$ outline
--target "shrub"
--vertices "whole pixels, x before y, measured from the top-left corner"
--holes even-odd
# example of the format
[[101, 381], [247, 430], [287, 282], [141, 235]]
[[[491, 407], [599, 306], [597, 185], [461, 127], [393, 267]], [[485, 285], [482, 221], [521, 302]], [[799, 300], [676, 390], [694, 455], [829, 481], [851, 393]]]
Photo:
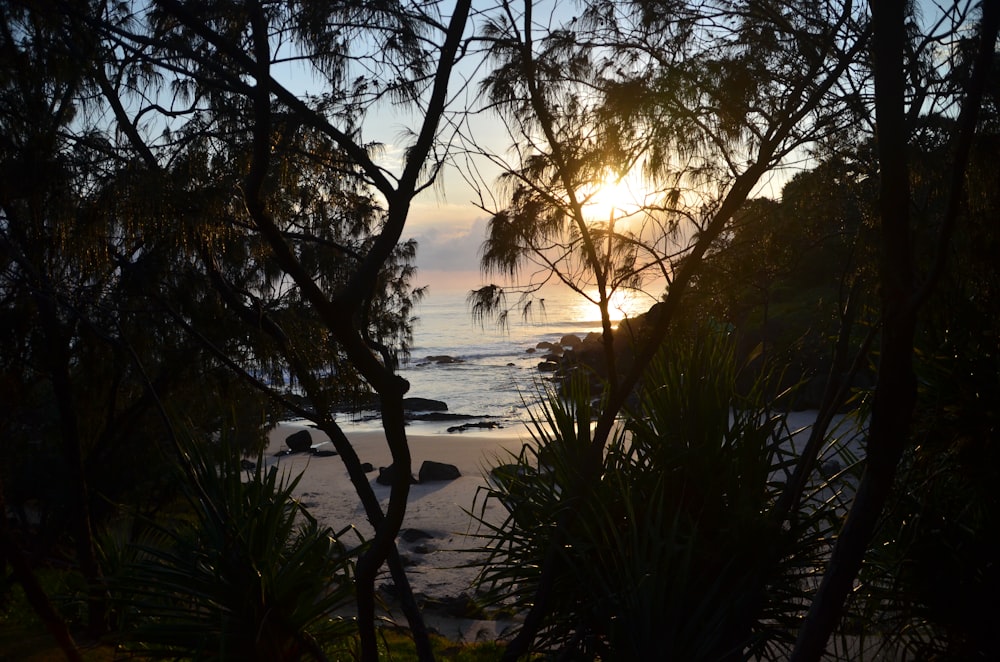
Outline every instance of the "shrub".
[[[690, 343], [678, 337], [662, 350], [639, 394], [638, 406], [626, 415], [594, 472], [590, 402], [585, 389], [568, 386], [560, 398], [552, 394], [533, 426], [534, 445], [526, 445], [477, 497], [479, 519], [490, 557], [478, 580], [492, 601], [527, 611], [546, 567], [555, 574], [546, 623], [536, 642], [536, 649], [582, 659], [713, 659], [786, 655], [797, 620], [801, 618], [805, 593], [832, 528], [832, 514], [811, 502], [789, 527], [776, 525], [769, 509], [782, 489], [783, 468], [794, 461], [783, 416], [767, 409], [763, 375], [754, 389], [737, 388], [738, 370], [729, 336], [709, 331]], [[503, 503], [507, 518], [498, 524], [484, 516], [487, 500]]]
[[334, 639], [354, 632], [351, 624], [332, 615], [337, 608], [348, 603], [352, 594], [352, 555], [340, 539], [349, 529], [336, 533], [320, 525], [291, 495], [301, 476], [290, 479], [258, 461], [255, 468], [244, 473], [238, 466], [238, 455], [223, 446], [221, 456], [214, 458], [191, 447], [191, 469], [185, 482], [191, 505], [191, 516], [151, 526], [154, 533], [131, 549], [135, 559], [114, 586], [119, 612], [126, 615], [124, 637], [149, 656], [255, 660], [295, 660], [306, 654], [322, 660], [322, 645]]

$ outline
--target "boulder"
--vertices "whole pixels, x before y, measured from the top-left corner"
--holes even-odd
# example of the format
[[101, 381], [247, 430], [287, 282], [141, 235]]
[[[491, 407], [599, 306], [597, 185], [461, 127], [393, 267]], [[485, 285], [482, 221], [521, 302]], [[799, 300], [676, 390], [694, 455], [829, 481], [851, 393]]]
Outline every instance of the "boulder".
[[[391, 486], [395, 475], [395, 468], [393, 464], [387, 467], [379, 467], [379, 474], [375, 480], [378, 484], [386, 486]], [[410, 480], [412, 484], [416, 482], [411, 475]]]
[[310, 433], [308, 430], [300, 430], [288, 436], [285, 442], [291, 452], [309, 452], [312, 446], [312, 441]]
[[406, 411], [448, 411], [448, 406], [445, 402], [426, 398], [413, 397], [403, 398], [403, 409]]
[[449, 481], [459, 478], [461, 474], [458, 468], [454, 465], [426, 460], [421, 465], [418, 475], [418, 481], [422, 483], [440, 481]]
[[538, 364], [537, 368], [541, 372], [554, 372], [558, 370], [559, 364], [553, 361], [543, 361]]
[[374, 466], [369, 462], [365, 462], [361, 464], [361, 470], [365, 473], [369, 473], [374, 471]]
[[575, 348], [580, 346], [583, 342], [580, 337], [574, 334], [565, 334], [560, 340], [560, 346], [564, 347]]

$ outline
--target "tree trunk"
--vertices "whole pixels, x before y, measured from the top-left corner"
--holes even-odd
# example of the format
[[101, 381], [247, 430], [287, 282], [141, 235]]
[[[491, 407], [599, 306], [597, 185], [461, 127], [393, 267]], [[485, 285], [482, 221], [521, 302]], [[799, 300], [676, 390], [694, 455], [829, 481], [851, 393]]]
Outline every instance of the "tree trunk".
[[[49, 376], [52, 383], [59, 420], [60, 435], [70, 475], [70, 491], [73, 501], [69, 506], [78, 565], [88, 584], [88, 624], [89, 634], [96, 638], [106, 633], [108, 628], [108, 606], [107, 593], [103, 585], [103, 577], [97, 557], [89, 506], [90, 501], [86, 467], [78, 423], [70, 370], [69, 339], [57, 317], [51, 297], [38, 296], [38, 302], [49, 354]], [[47, 287], [44, 291], [52, 292]]]
[[[941, 273], [937, 269], [922, 287], [917, 287], [913, 271], [913, 255], [910, 225], [910, 173], [906, 156], [908, 147], [904, 63], [906, 0], [870, 2], [874, 31], [873, 50], [880, 187], [882, 323], [881, 354], [868, 439], [866, 469], [846, 522], [836, 543], [825, 574], [799, 634], [792, 661], [819, 660], [840, 617], [845, 602], [852, 589], [883, 508], [893, 486], [898, 463], [908, 443], [917, 390], [913, 365], [918, 306]], [[956, 155], [952, 168], [959, 173], [964, 172], [984, 84], [984, 69], [990, 66], [997, 36], [998, 3], [994, 0], [984, 4], [980, 52], [959, 119]], [[962, 177], [957, 175], [950, 194], [953, 199], [943, 224], [947, 230], [953, 225], [962, 193]]]

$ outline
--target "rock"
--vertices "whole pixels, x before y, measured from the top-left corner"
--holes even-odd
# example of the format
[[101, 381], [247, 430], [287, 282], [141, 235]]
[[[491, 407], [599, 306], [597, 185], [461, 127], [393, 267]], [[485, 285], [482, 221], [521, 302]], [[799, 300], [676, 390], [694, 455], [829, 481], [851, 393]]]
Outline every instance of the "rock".
[[451, 433], [460, 432], [473, 428], [488, 429], [503, 428], [500, 423], [493, 421], [479, 421], [474, 423], [467, 423], [460, 425], [452, 426], [447, 428], [447, 432]]
[[[395, 475], [395, 469], [393, 465], [388, 466], [390, 467], [379, 467], [379, 474], [376, 479], [376, 482], [381, 485], [387, 486], [391, 486], [393, 480]], [[416, 482], [411, 475], [410, 479], [412, 484]]]
[[559, 344], [563, 347], [567, 347], [575, 349], [580, 346], [583, 342], [580, 337], [574, 334], [565, 334], [560, 340]]
[[447, 411], [448, 406], [445, 402], [426, 398], [413, 397], [403, 398], [403, 407], [404, 411]]
[[310, 433], [308, 430], [301, 430], [289, 435], [286, 439], [286, 444], [291, 451], [292, 452], [309, 452], [312, 446], [312, 441]]
[[449, 481], [459, 478], [461, 474], [458, 468], [454, 465], [426, 460], [421, 465], [418, 475], [418, 481], [422, 483], [440, 481]]
[[536, 349], [544, 349], [548, 350], [553, 348], [553, 343], [546, 341], [541, 341], [536, 344]]
[[554, 372], [558, 370], [559, 364], [553, 361], [543, 361], [538, 364], [537, 368], [541, 372]]
[[536, 348], [535, 348], [531, 347], [533, 348], [527, 348], [525, 352], [531, 354], [536, 352], [537, 351]]
[[424, 421], [434, 421], [439, 422], [443, 421], [466, 420], [478, 417], [471, 414], [459, 414], [447, 412], [428, 412], [430, 413], [412, 414], [407, 416], [407, 420]]
[[426, 360], [437, 364], [448, 364], [459, 363], [463, 362], [462, 360], [451, 356], [445, 355], [426, 356]]
[[256, 463], [246, 459], [242, 459], [241, 462], [241, 469], [248, 471], [252, 471], [256, 469]]
[[364, 473], [369, 473], [373, 471], [374, 471], [374, 466], [369, 462], [365, 462], [361, 464], [361, 468]]

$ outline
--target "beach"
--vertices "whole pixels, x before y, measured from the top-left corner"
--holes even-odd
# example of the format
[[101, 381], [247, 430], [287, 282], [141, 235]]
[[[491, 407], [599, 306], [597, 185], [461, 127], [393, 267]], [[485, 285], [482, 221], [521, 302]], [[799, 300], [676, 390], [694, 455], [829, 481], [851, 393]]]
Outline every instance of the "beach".
[[[485, 485], [489, 467], [508, 462], [509, 453], [516, 453], [530, 437], [523, 426], [474, 433], [408, 434], [415, 476], [424, 460], [447, 463], [457, 467], [462, 475], [454, 480], [411, 485], [402, 533], [415, 532], [397, 540], [414, 593], [437, 602], [474, 594], [473, 583], [477, 574], [476, 562], [485, 556], [467, 551], [483, 544], [475, 535], [478, 529], [471, 515], [478, 488]], [[326, 435], [302, 421], [281, 423], [270, 432], [265, 462], [292, 477], [302, 474], [295, 495], [320, 523], [337, 531], [352, 524], [364, 538], [371, 537], [373, 531], [366, 518], [355, 490], [339, 457], [303, 453], [275, 455], [285, 449], [287, 435], [308, 428], [318, 451], [333, 450]], [[454, 640], [470, 641], [501, 638], [512, 622], [456, 618], [435, 609], [427, 609], [425, 616], [430, 628]], [[347, 433], [361, 460], [371, 463], [375, 469], [369, 475], [374, 491], [385, 509], [390, 488], [375, 482], [379, 467], [389, 466], [391, 459], [384, 435], [381, 431], [354, 430]], [[485, 516], [502, 518], [504, 514], [497, 503], [489, 503]], [[402, 614], [390, 612], [384, 616], [405, 625]], [[350, 546], [358, 540], [348, 533], [342, 540]], [[385, 570], [376, 586], [391, 582]]]
[[[437, 428], [422, 426], [407, 434], [412, 456], [412, 472], [415, 476], [425, 460], [455, 465], [461, 474], [458, 479], [411, 485], [405, 520], [397, 542], [414, 593], [426, 604], [440, 604], [466, 595], [473, 596], [478, 567], [486, 554], [469, 551], [484, 545], [471, 510], [499, 523], [506, 513], [495, 501], [484, 505], [475, 499], [491, 468], [504, 463], [526, 443], [532, 443], [527, 428], [521, 424], [500, 429], [457, 433], [429, 432]], [[320, 523], [337, 531], [352, 525], [366, 539], [373, 533], [339, 455], [301, 453], [282, 455], [288, 435], [303, 429], [309, 430], [317, 451], [333, 450], [327, 436], [304, 421], [281, 423], [271, 431], [264, 462], [291, 476], [302, 475], [294, 494]], [[436, 608], [425, 609], [427, 624], [435, 631], [459, 642], [502, 638], [512, 625], [511, 621], [463, 619]], [[392, 463], [383, 432], [369, 429], [353, 429], [347, 424], [345, 429], [362, 462], [372, 463], [374, 470], [368, 474], [375, 493], [385, 508], [390, 488], [377, 483], [378, 469]], [[820, 462], [836, 461], [842, 465], [848, 460], [836, 458], [844, 451], [858, 457], [862, 452], [857, 431], [850, 426], [842, 432], [842, 444], [827, 447]], [[789, 429], [797, 432], [789, 442], [798, 451], [805, 442], [815, 411], [789, 413]], [[385, 614], [386, 619], [405, 625], [405, 620], [398, 611]], [[386, 570], [376, 583], [379, 588], [391, 583]], [[358, 538], [348, 533], [342, 540], [350, 546], [357, 543]]]

